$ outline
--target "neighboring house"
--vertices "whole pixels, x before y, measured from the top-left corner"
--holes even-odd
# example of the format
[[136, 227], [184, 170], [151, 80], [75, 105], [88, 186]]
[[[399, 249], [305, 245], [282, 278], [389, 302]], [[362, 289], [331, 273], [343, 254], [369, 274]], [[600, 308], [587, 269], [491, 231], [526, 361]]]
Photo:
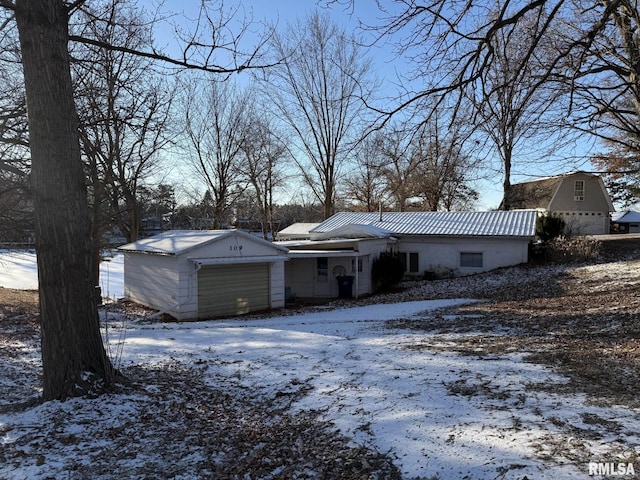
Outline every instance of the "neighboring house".
[[619, 212], [612, 214], [611, 233], [640, 233], [640, 212], [638, 212], [627, 210], [628, 211]]
[[285, 228], [281, 230], [277, 233], [277, 241], [298, 240], [310, 240], [310, 231], [319, 225], [319, 223], [294, 223]]
[[259, 310], [283, 307], [285, 302], [284, 263], [287, 259], [287, 249], [243, 232], [234, 230], [172, 230], [125, 245], [118, 249], [124, 253], [124, 277], [126, 298], [166, 313], [179, 320], [216, 317], [241, 314]]
[[609, 233], [610, 227], [610, 213], [615, 210], [603, 181], [599, 176], [584, 172], [577, 172], [556, 176], [543, 178], [512, 185], [509, 196], [509, 205], [511, 210], [524, 209], [534, 209], [558, 215], [565, 221], [567, 232], [576, 235], [600, 235]]
[[372, 292], [371, 269], [374, 260], [384, 251], [397, 251], [404, 260], [407, 277], [421, 278], [442, 275], [452, 276], [473, 274], [527, 262], [529, 244], [535, 237], [536, 210], [525, 211], [473, 212], [348, 212], [338, 213], [309, 231], [309, 240], [278, 243], [289, 248], [290, 261], [285, 265], [285, 283], [293, 295], [304, 297], [336, 297], [341, 293], [337, 277], [353, 276], [353, 295], [357, 296]]

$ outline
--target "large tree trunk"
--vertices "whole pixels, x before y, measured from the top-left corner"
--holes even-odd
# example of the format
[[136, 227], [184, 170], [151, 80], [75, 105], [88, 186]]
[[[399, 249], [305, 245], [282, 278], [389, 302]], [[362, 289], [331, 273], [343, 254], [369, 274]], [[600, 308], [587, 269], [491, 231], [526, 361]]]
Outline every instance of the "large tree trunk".
[[68, 14], [61, 0], [17, 0], [15, 11], [22, 52], [27, 102], [32, 162], [32, 185], [34, 194], [36, 241], [40, 298], [44, 400], [61, 399], [85, 393], [87, 384], [85, 373], [89, 372], [103, 380], [105, 387], [112, 384], [113, 372], [102, 342], [98, 318], [91, 259], [90, 220], [84, 175], [79, 146], [78, 123], [73, 97], [68, 55]]

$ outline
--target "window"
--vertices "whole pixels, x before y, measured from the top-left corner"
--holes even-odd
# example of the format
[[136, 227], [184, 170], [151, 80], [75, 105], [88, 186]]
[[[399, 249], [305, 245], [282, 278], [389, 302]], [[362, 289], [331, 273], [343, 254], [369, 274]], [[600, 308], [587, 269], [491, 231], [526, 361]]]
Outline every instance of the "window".
[[419, 273], [419, 252], [412, 252], [408, 253], [404, 252], [400, 252], [399, 254], [401, 261], [404, 266], [404, 271], [410, 273]]
[[483, 268], [483, 253], [479, 252], [460, 252], [460, 266], [470, 268]]
[[328, 282], [328, 257], [317, 257], [317, 282]]
[[574, 200], [577, 201], [583, 201], [584, 199], [585, 183], [583, 180], [576, 180], [574, 186]]
[[419, 270], [419, 257], [417, 252], [411, 252], [413, 253], [409, 253], [409, 272], [412, 273], [417, 273]]

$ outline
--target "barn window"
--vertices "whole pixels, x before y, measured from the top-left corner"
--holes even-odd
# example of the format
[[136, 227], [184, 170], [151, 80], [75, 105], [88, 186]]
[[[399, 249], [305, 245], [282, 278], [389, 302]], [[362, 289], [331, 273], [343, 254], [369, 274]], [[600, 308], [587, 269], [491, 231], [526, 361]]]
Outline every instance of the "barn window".
[[483, 268], [483, 253], [479, 252], [460, 252], [460, 266], [470, 268]]
[[585, 184], [584, 180], [576, 180], [574, 186], [574, 200], [577, 201], [584, 201]]

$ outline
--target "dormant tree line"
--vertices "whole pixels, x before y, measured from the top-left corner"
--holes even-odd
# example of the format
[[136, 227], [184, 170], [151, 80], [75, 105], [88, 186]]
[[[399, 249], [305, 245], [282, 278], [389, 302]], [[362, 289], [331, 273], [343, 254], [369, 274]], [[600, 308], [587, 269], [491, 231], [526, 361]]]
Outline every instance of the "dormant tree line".
[[[361, 26], [372, 42], [391, 41], [412, 67], [403, 77], [404, 93], [382, 104], [377, 97], [375, 77], [362, 40], [334, 25], [326, 15], [314, 14], [294, 25], [266, 30], [245, 52], [241, 47], [248, 25], [232, 23], [234, 15], [203, 2], [196, 21], [176, 28], [182, 55], [168, 55], [153, 44], [153, 29], [163, 15], [140, 11], [132, 1], [0, 0], [0, 69], [5, 81], [0, 112], [0, 179], [4, 200], [18, 202], [28, 194], [33, 200], [39, 272], [45, 400], [81, 394], [99, 384], [108, 389], [117, 378], [102, 346], [97, 317], [96, 285], [98, 240], [107, 226], [116, 224], [129, 241], [137, 239], [144, 196], [150, 191], [150, 178], [161, 176], [162, 156], [178, 157], [174, 152], [188, 152], [180, 158], [205, 186], [214, 223], [237, 201], [250, 193], [267, 235], [275, 215], [275, 194], [292, 189], [294, 175], [303, 179], [326, 219], [340, 202], [358, 209], [458, 209], [470, 207], [477, 196], [473, 182], [487, 171], [487, 160], [497, 158], [505, 197], [523, 151], [540, 148], [540, 157], [579, 134], [600, 139], [603, 153], [595, 158], [597, 167], [621, 185], [629, 199], [637, 194], [640, 93], [639, 13], [635, 1], [602, 0], [586, 7], [576, 0], [503, 1], [484, 7], [469, 2], [392, 0], [378, 2], [380, 24]], [[327, 6], [354, 7], [359, 0], [328, 0]], [[231, 78], [238, 72], [253, 73], [242, 85]]]

